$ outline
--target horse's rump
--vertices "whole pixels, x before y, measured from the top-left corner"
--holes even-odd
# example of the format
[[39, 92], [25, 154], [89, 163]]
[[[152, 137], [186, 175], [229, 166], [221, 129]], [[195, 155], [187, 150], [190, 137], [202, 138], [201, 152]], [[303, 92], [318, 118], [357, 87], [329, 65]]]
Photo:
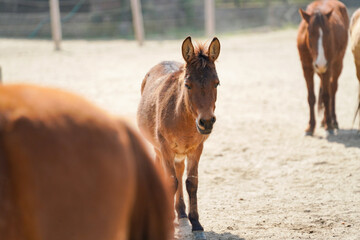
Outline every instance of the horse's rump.
[[[6, 193], [0, 197], [0, 239], [8, 240], [17, 239], [106, 239], [134, 239], [131, 234], [134, 229], [146, 236], [153, 224], [146, 219], [142, 225], [131, 227], [132, 216], [136, 208], [142, 208], [144, 215], [158, 206], [147, 187], [153, 185], [157, 187], [152, 194], [162, 196], [167, 200], [164, 188], [139, 138], [124, 122], [117, 120], [77, 96], [56, 90], [30, 86], [12, 85], [0, 87], [0, 167], [6, 166], [0, 170], [0, 193]], [[139, 195], [151, 204], [144, 206], [138, 206], [134, 203]], [[169, 210], [165, 200], [161, 203], [165, 213], [159, 215], [159, 222], [164, 222], [164, 217]], [[140, 174], [148, 175], [150, 183], [144, 184]], [[168, 234], [168, 229], [164, 229], [160, 236]], [[147, 168], [136, 169], [145, 164]]]

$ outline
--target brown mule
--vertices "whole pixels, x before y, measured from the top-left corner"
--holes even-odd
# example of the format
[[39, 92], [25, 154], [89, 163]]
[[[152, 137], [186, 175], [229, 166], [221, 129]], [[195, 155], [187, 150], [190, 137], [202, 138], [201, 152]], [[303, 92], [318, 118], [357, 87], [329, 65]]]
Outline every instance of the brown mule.
[[[350, 27], [350, 39], [352, 52], [354, 56], [354, 60], [356, 68], [356, 72], [359, 83], [360, 83], [360, 9], [358, 9], [353, 15], [351, 20]], [[356, 117], [356, 116], [359, 112], [360, 115], [360, 86], [359, 84], [358, 104], [357, 111], [355, 115], [354, 122]]]
[[335, 105], [335, 96], [338, 85], [338, 79], [341, 73], [343, 65], [343, 58], [345, 54], [348, 38], [349, 19], [345, 5], [339, 1], [335, 0], [329, 0], [325, 1], [314, 1], [308, 6], [306, 11], [299, 10], [303, 19], [299, 27], [297, 40], [297, 44], [308, 92], [308, 101], [310, 109], [310, 117], [309, 124], [306, 130], [306, 135], [312, 135], [316, 126], [314, 110], [315, 101], [314, 86], [314, 72], [318, 74], [321, 80], [320, 84], [319, 99], [318, 105], [320, 110], [324, 106], [325, 109], [323, 123], [328, 134], [333, 134], [334, 128], [338, 129], [338, 123], [336, 118]]
[[158, 239], [167, 240], [172, 238], [173, 230], [172, 221], [173, 207], [163, 181], [138, 135], [123, 121], [112, 117], [81, 98], [63, 91], [27, 85], [1, 85], [0, 90], [0, 240], [33, 240], [37, 239], [68, 240], [84, 239], [89, 240], [127, 240]]
[[[190, 199], [189, 218], [192, 225], [192, 230], [202, 232], [203, 228], [200, 223], [197, 207], [198, 169], [198, 165], [203, 148], [203, 144], [211, 132], [216, 119], [214, 113], [219, 81], [214, 63], [220, 52], [220, 41], [215, 37], [207, 48], [202, 43], [194, 48], [190, 36], [184, 40], [182, 47], [182, 54], [186, 64], [174, 62], [162, 62], [151, 69], [143, 80], [141, 89], [142, 97], [138, 109], [138, 125], [141, 131], [154, 147], [157, 161], [162, 163], [168, 174], [173, 179], [176, 196], [176, 210], [179, 218], [186, 218], [185, 205], [183, 198], [182, 177], [185, 166], [184, 161], [187, 157], [187, 171], [186, 188]], [[200, 238], [205, 236], [201, 233]]]

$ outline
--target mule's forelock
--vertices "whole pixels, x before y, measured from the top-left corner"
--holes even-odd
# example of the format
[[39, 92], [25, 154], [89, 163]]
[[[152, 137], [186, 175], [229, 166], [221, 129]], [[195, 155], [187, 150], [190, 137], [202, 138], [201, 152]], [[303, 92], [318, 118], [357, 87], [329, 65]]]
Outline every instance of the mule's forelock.
[[199, 43], [197, 41], [194, 50], [194, 56], [187, 64], [189, 67], [194, 68], [198, 70], [200, 70], [204, 69], [208, 67], [210, 68], [214, 68], [214, 62], [210, 59], [208, 51], [208, 44], [206, 43]]

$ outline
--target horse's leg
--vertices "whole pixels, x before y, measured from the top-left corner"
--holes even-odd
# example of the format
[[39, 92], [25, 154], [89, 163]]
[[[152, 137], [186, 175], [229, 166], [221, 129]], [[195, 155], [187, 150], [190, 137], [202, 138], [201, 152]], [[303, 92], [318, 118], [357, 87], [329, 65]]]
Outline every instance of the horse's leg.
[[184, 171], [185, 166], [185, 162], [184, 160], [180, 162], [175, 162], [176, 173], [176, 177], [178, 181], [178, 188], [176, 192], [176, 200], [175, 205], [178, 216], [178, 218], [187, 218], [186, 209], [183, 196], [183, 191], [182, 178]]
[[[355, 62], [356, 68], [357, 76], [359, 83], [358, 99], [358, 104], [357, 109], [355, 114], [354, 123], [356, 119], [356, 115], [359, 114], [359, 119], [360, 117], [360, 61], [357, 61], [355, 58]], [[359, 122], [359, 130], [360, 128], [360, 120]]]
[[198, 166], [203, 147], [202, 143], [195, 151], [189, 154], [188, 155], [187, 175], [186, 184], [186, 188], [189, 195], [189, 201], [190, 205], [189, 210], [189, 214], [188, 216], [190, 221], [192, 225], [192, 231], [202, 231], [204, 230], [199, 221], [199, 218], [197, 204], [197, 199], [198, 177]]
[[327, 134], [333, 134], [333, 129], [331, 113], [331, 108], [330, 103], [331, 105], [330, 98], [331, 89], [330, 86], [330, 79], [331, 73], [330, 69], [325, 73], [320, 75], [322, 88], [322, 97], [321, 95], [324, 105], [325, 111], [324, 111], [326, 122], [325, 130], [329, 133]]
[[336, 114], [335, 106], [336, 100], [335, 102], [336, 97], [336, 93], [338, 88], [338, 79], [341, 73], [343, 66], [342, 60], [340, 61], [335, 63], [331, 80], [331, 88], [330, 86], [331, 91], [330, 95], [331, 99], [330, 98], [331, 106], [331, 115], [333, 127], [336, 129], [339, 129]]
[[313, 135], [316, 123], [315, 119], [314, 106], [316, 101], [315, 97], [314, 88], [314, 72], [313, 67], [305, 67], [303, 68], [304, 76], [306, 81], [308, 94], [308, 101], [310, 113], [310, 117], [308, 126], [305, 131], [306, 133], [306, 135]]

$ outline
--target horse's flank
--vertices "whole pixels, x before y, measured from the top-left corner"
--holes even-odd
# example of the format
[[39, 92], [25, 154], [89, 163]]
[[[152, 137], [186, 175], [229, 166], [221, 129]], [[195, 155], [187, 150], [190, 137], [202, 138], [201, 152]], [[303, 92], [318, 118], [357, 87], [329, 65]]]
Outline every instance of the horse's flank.
[[0, 239], [8, 240], [23, 239], [86, 239], [103, 240], [128, 239], [168, 239], [172, 232], [170, 221], [172, 212], [163, 183], [136, 133], [122, 120], [113, 117], [79, 97], [59, 90], [25, 85], [5, 85], [0, 87]]
[[353, 15], [351, 20], [350, 29], [350, 40], [352, 52], [353, 53], [356, 70], [357, 78], [359, 82], [358, 100], [358, 104], [354, 119], [354, 123], [358, 114], [360, 115], [360, 9], [358, 9]]

